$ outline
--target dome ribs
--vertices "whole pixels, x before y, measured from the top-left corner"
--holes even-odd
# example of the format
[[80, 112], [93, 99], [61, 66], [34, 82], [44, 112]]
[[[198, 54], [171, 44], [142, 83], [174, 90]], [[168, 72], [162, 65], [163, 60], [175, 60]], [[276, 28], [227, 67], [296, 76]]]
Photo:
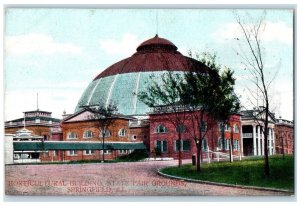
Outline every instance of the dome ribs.
[[137, 52], [130, 57], [120, 61], [112, 65], [105, 70], [97, 76], [94, 80], [105, 77], [118, 74], [130, 73], [137, 72], [144, 72], [167, 71], [191, 71], [200, 72], [207, 72], [206, 67], [200, 62], [196, 60], [189, 57], [184, 56], [179, 52], [177, 51], [177, 47], [171, 42], [169, 40], [165, 39], [156, 36], [144, 42], [137, 47]]

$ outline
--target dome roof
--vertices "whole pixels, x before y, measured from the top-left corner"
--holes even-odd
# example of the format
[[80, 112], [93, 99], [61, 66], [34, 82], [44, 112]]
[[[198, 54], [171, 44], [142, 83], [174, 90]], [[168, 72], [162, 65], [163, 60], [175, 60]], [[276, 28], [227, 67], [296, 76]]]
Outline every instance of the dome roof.
[[107, 105], [112, 102], [116, 104], [120, 113], [126, 115], [144, 115], [150, 111], [149, 107], [137, 99], [137, 95], [139, 92], [145, 90], [147, 87], [150, 76], [154, 76], [159, 82], [161, 79], [161, 75], [167, 71], [182, 72], [190, 71], [208, 73], [208, 68], [200, 62], [194, 59], [184, 56], [179, 52], [177, 51], [177, 47], [169, 40], [155, 36], [155, 37], [145, 41], [138, 46], [136, 52], [130, 57], [113, 64], [102, 72], [92, 81], [84, 92], [76, 107], [75, 112], [81, 109], [81, 106], [88, 105], [94, 105], [103, 104]]
[[137, 72], [160, 71], [168, 70], [169, 71], [190, 71], [191, 69], [202, 72], [205, 72], [205, 67], [200, 62], [188, 57], [184, 56], [179, 52], [177, 51], [177, 47], [170, 41], [166, 39], [158, 37], [158, 34], [155, 37], [145, 41], [137, 47], [137, 52], [130, 57], [120, 61], [110, 66], [97, 76], [94, 80], [105, 77], [113, 75], [126, 73]]

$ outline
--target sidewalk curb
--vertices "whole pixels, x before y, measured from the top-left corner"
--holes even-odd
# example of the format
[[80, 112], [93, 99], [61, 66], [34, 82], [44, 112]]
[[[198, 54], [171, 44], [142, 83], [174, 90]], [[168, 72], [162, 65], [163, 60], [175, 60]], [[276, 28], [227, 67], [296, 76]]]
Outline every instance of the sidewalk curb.
[[201, 180], [197, 180], [188, 178], [181, 177], [170, 175], [163, 173], [160, 170], [162, 169], [158, 169], [157, 171], [157, 175], [158, 174], [161, 176], [173, 179], [181, 180], [194, 183], [199, 183], [212, 185], [223, 186], [239, 188], [246, 189], [251, 189], [267, 191], [281, 192], [288, 193], [292, 195], [294, 195], [294, 192], [289, 190], [280, 189], [272, 188], [260, 187], [252, 186], [236, 185], [224, 183], [213, 182]]

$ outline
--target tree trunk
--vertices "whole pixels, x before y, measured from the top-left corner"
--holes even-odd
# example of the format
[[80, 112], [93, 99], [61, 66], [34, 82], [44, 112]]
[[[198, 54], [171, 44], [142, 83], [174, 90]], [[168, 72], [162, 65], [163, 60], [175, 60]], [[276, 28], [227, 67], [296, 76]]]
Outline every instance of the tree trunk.
[[282, 150], [282, 158], [285, 159], [285, 155], [284, 146], [284, 142], [283, 137], [281, 137], [282, 145], [281, 144]]
[[178, 161], [178, 167], [180, 168], [182, 165], [182, 158], [181, 143], [181, 132], [178, 133], [179, 146]]
[[196, 143], [197, 151], [196, 166], [197, 173], [198, 171], [200, 174], [201, 168], [201, 164], [200, 166], [201, 162], [200, 160], [201, 158], [201, 141], [198, 142], [200, 143]]
[[230, 145], [230, 162], [233, 162], [233, 128], [234, 130], [233, 126], [231, 126], [231, 130]]
[[266, 111], [264, 125], [264, 150], [265, 154], [264, 163], [265, 163], [264, 165], [264, 169], [265, 177], [269, 177], [270, 173], [269, 168], [269, 160], [268, 155], [269, 157], [268, 150], [269, 150], [268, 147], [268, 116], [269, 106], [267, 102], [266, 104]]
[[102, 162], [104, 163], [105, 158], [104, 155], [104, 136], [106, 135], [102, 135]]
[[222, 148], [221, 148], [223, 153], [224, 151], [225, 153], [225, 124], [224, 123], [220, 123], [223, 125], [221, 125], [221, 129], [222, 143]]

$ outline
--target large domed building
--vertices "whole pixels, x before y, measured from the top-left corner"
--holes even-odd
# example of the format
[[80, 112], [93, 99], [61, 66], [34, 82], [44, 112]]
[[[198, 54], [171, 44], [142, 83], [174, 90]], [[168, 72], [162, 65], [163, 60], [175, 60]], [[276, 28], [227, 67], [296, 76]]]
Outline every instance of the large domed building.
[[151, 75], [155, 77], [158, 81], [163, 73], [169, 71], [180, 72], [184, 72], [192, 70], [199, 72], [206, 72], [206, 68], [203, 64], [196, 60], [185, 56], [180, 53], [175, 45], [167, 39], [161, 38], [156, 35], [155, 37], [145, 41], [137, 47], [136, 52], [130, 57], [122, 60], [112, 65], [99, 74], [88, 86], [81, 97], [76, 107], [75, 112], [81, 111], [81, 106], [93, 105], [97, 105], [101, 104], [106, 105], [113, 103], [117, 105], [119, 113], [126, 115], [144, 115], [150, 111], [149, 107], [142, 102], [137, 98], [137, 94], [148, 86], [147, 81]]

